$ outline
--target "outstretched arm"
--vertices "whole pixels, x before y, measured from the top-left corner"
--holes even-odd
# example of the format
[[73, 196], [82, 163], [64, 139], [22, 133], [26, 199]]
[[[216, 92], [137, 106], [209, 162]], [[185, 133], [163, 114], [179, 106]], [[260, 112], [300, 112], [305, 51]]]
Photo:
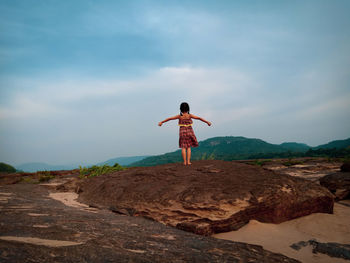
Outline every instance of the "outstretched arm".
[[196, 119], [197, 119], [208, 124], [208, 126], [211, 126], [211, 122], [208, 121], [200, 117], [196, 116], [192, 114], [190, 114], [191, 118]]
[[179, 119], [180, 115], [175, 115], [177, 116], [170, 117], [158, 123], [159, 127], [160, 126], [165, 122], [172, 120]]

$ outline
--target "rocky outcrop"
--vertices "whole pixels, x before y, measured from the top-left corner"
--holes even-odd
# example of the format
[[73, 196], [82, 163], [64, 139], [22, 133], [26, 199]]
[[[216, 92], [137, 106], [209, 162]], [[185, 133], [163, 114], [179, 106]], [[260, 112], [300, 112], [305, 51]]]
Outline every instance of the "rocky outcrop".
[[350, 197], [350, 172], [338, 172], [322, 177], [320, 180], [320, 184], [325, 187], [335, 195], [337, 200], [349, 199]]
[[23, 177], [21, 174], [17, 173], [0, 173], [0, 186], [3, 185], [15, 184], [21, 181]]
[[296, 250], [300, 250], [302, 247], [311, 246], [312, 248], [312, 252], [316, 254], [319, 253], [325, 254], [331, 257], [336, 258], [342, 258], [348, 260], [350, 260], [350, 245], [348, 244], [341, 244], [332, 242], [328, 243], [326, 243], [318, 242], [317, 240], [313, 239], [314, 240], [305, 241], [301, 241], [297, 243], [291, 245], [291, 249], [292, 248]]
[[264, 262], [268, 263], [287, 262], [294, 263], [298, 261], [285, 256], [267, 251], [260, 246], [222, 240], [192, 234], [138, 217], [129, 217], [116, 214], [106, 210], [87, 211], [69, 206], [50, 198], [46, 187], [36, 184], [25, 184], [0, 186], [0, 262], [14, 263], [23, 262], [92, 262], [96, 263], [115, 262]]
[[3, 185], [15, 184], [23, 182], [28, 183], [42, 183], [50, 180], [54, 178], [58, 180], [61, 185], [62, 181], [62, 178], [68, 178], [73, 179], [75, 180], [79, 174], [79, 169], [75, 169], [73, 170], [69, 170], [47, 171], [41, 171], [30, 173], [25, 172], [11, 173], [0, 173], [0, 186]]
[[80, 194], [78, 200], [92, 206], [109, 209], [117, 213], [145, 217], [184, 230], [204, 235], [235, 230], [241, 227], [253, 219], [263, 222], [278, 223], [295, 218], [317, 212], [332, 213], [334, 201], [332, 195], [328, 190], [313, 182], [291, 176], [278, 174], [272, 171], [257, 166], [236, 162], [214, 161], [198, 161], [189, 166], [184, 166], [180, 164], [170, 164], [153, 167], [132, 168], [105, 176], [86, 179], [79, 187]]
[[346, 162], [342, 164], [341, 168], [341, 172], [350, 172], [350, 162]]

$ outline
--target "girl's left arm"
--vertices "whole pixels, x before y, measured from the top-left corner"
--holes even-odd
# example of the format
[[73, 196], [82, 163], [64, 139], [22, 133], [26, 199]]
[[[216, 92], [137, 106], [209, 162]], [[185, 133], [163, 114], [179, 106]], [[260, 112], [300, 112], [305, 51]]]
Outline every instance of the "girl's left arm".
[[172, 120], [179, 119], [180, 115], [175, 115], [177, 116], [170, 117], [158, 123], [159, 127], [160, 126], [165, 122]]
[[208, 121], [200, 117], [196, 116], [192, 114], [190, 114], [190, 117], [194, 119], [197, 119], [203, 122], [207, 123], [208, 126], [211, 126], [211, 122]]

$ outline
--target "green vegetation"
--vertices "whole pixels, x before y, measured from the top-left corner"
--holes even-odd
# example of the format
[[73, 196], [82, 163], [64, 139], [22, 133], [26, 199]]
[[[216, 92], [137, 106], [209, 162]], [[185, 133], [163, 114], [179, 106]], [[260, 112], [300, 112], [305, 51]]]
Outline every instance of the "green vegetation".
[[79, 177], [82, 178], [93, 177], [102, 175], [118, 171], [124, 170], [125, 168], [121, 166], [117, 163], [116, 163], [112, 166], [110, 166], [106, 164], [102, 166], [99, 166], [95, 165], [91, 167], [87, 168], [88, 167], [79, 167], [80, 169], [80, 173]]
[[273, 160], [269, 159], [265, 159], [263, 160], [256, 160], [253, 164], [255, 165], [262, 166], [266, 164], [271, 162]]
[[21, 180], [22, 181], [26, 183], [39, 183], [36, 181], [34, 181], [32, 177], [22, 177]]
[[54, 176], [50, 174], [50, 171], [40, 171], [35, 174], [39, 175], [39, 182], [46, 182], [50, 180], [51, 179], [55, 178]]
[[346, 148], [323, 148], [311, 149], [306, 152], [305, 155], [309, 157], [321, 157], [338, 158], [342, 158], [349, 159], [350, 157], [350, 148], [348, 147]]
[[323, 145], [319, 145], [319, 146], [313, 148], [314, 150], [321, 149], [341, 149], [348, 148], [349, 150], [350, 144], [350, 138], [343, 140], [336, 140]]
[[16, 169], [12, 166], [8, 164], [0, 162], [0, 172], [9, 173], [15, 173], [16, 171]]
[[[304, 144], [291, 142], [287, 143], [283, 143], [279, 145], [275, 144], [271, 144], [259, 139], [253, 139], [242, 137], [218, 137], [212, 138], [199, 142], [199, 147], [195, 148], [192, 148], [192, 160], [213, 160], [211, 159], [228, 161], [237, 160], [247, 160], [258, 159], [256, 165], [262, 165], [264, 164], [261, 159], [274, 159], [279, 158], [287, 159], [307, 157], [324, 157], [332, 159], [333, 158], [350, 158], [350, 138], [346, 140], [336, 141], [328, 143], [325, 148], [316, 147], [312, 148]], [[176, 151], [157, 156], [152, 156], [131, 164], [130, 166], [151, 166], [169, 163], [182, 162], [181, 152], [178, 150]], [[295, 160], [285, 163], [288, 165], [297, 164]], [[335, 146], [332, 148], [328, 148], [331, 146]]]
[[39, 183], [46, 182], [56, 177], [49, 172], [51, 171], [38, 171], [38, 172], [22, 177], [21, 180], [22, 182], [27, 183], [37, 184]]

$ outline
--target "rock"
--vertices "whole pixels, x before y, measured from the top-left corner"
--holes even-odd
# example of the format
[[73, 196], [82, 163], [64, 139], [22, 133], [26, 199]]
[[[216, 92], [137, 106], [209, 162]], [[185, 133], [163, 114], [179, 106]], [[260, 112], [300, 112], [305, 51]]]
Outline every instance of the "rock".
[[278, 223], [295, 218], [317, 212], [332, 213], [334, 201], [332, 195], [328, 190], [313, 182], [286, 175], [281, 175], [261, 167], [237, 162], [213, 161], [196, 161], [190, 166], [184, 166], [178, 163], [152, 167], [132, 168], [104, 176], [87, 179], [80, 185], [79, 201], [95, 207], [106, 208], [121, 214], [140, 216], [160, 222], [164, 224], [201, 235], [209, 235], [238, 229], [253, 219], [263, 222]]
[[346, 162], [342, 164], [341, 169], [342, 172], [350, 172], [350, 162]]
[[349, 199], [350, 195], [350, 172], [338, 172], [336, 173], [330, 174], [325, 176], [320, 179], [320, 184], [325, 187], [335, 195], [337, 200]]
[[347, 259], [345, 260], [350, 260], [350, 245], [348, 244], [341, 244], [332, 242], [326, 243], [318, 242], [317, 240], [313, 239], [306, 242], [305, 241], [301, 241], [297, 243], [292, 244], [291, 247], [292, 248], [296, 250], [300, 250], [302, 247], [311, 246], [312, 246], [312, 252], [316, 254], [316, 253], [320, 253], [325, 254], [331, 257], [340, 258]]
[[23, 177], [21, 174], [15, 173], [7, 174], [9, 173], [0, 173], [0, 185], [2, 185], [15, 184], [21, 181]]
[[130, 217], [116, 214], [106, 210], [96, 210], [89, 212], [82, 208], [71, 207], [53, 199], [49, 198], [48, 188], [37, 184], [14, 184], [0, 187], [0, 196], [2, 200], [0, 204], [0, 262], [14, 263], [21, 262], [92, 262], [96, 263], [113, 262], [264, 262], [268, 263], [287, 262], [299, 262], [285, 256], [267, 251], [260, 246], [222, 240], [196, 235], [173, 228], [139, 217]]

